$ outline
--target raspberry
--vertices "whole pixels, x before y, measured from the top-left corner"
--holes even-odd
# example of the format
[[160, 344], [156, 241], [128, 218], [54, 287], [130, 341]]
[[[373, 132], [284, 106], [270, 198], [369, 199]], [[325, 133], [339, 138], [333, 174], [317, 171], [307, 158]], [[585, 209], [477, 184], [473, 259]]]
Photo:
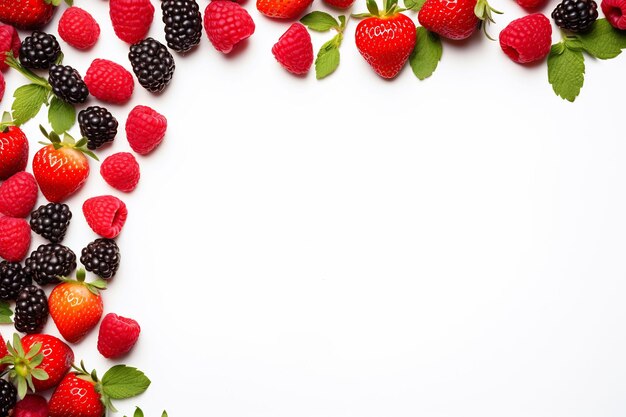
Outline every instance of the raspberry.
[[531, 9], [529, 10], [537, 9], [543, 6], [547, 1], [548, 0], [516, 0], [518, 4], [522, 7], [526, 9]]
[[591, 0], [563, 0], [554, 10], [551, 15], [557, 25], [561, 28], [576, 33], [578, 33], [587, 31], [598, 17], [597, 5], [595, 1]]
[[110, 195], [93, 197], [85, 201], [83, 205], [83, 212], [88, 224], [95, 233], [103, 237], [111, 239], [115, 238], [121, 231], [125, 223], [128, 214], [126, 206], [122, 200]]
[[279, 63], [288, 71], [294, 74], [305, 74], [309, 71], [314, 59], [312, 43], [311, 38], [305, 26], [300, 23], [294, 23], [289, 28], [279, 39], [277, 43], [272, 47], [272, 52]]
[[15, 57], [19, 57], [19, 51], [21, 46], [21, 42], [17, 30], [13, 27], [9, 25], [4, 25], [0, 24], [0, 71], [5, 71], [8, 69], [8, 65], [5, 62], [5, 52], [12, 52]]
[[90, 48], [97, 42], [100, 34], [100, 27], [90, 13], [78, 7], [71, 7], [66, 9], [59, 21], [58, 28], [59, 36], [70, 45], [78, 49], [82, 50]]
[[140, 105], [132, 109], [128, 116], [125, 129], [128, 141], [132, 149], [137, 153], [141, 155], [146, 155], [155, 149], [163, 140], [167, 127], [167, 121], [165, 117], [149, 107]]
[[88, 69], [84, 79], [90, 93], [99, 100], [115, 104], [123, 104], [129, 101], [133, 92], [134, 86], [134, 81], [131, 73], [120, 65], [108, 60], [102, 59], [95, 59]]
[[20, 262], [26, 255], [30, 246], [31, 238], [30, 228], [27, 221], [23, 219], [8, 217], [0, 217], [0, 257], [10, 262]]
[[34, 31], [31, 36], [26, 37], [21, 45], [19, 53], [19, 60], [24, 67], [32, 69], [48, 69], [51, 65], [55, 63], [61, 53], [60, 47], [54, 35], [38, 31]]
[[216, 0], [209, 3], [205, 10], [204, 21], [204, 26], [208, 37], [213, 46], [219, 51], [223, 53], [230, 53], [235, 45], [251, 36], [255, 30], [255, 25], [252, 19], [246, 10], [238, 4], [228, 0]]
[[140, 326], [135, 320], [117, 315], [113, 313], [109, 313], [104, 317], [100, 326], [97, 347], [99, 352], [106, 358], [117, 358], [129, 352], [136, 343], [140, 334]]
[[618, 29], [622, 30], [626, 30], [626, 0], [603, 0], [601, 4], [601, 8], [604, 14], [611, 25]]
[[6, 86], [6, 82], [4, 77], [1, 72], [0, 75], [0, 101], [2, 100], [5, 92]]
[[108, 184], [119, 191], [128, 192], [133, 191], [137, 185], [140, 178], [140, 171], [139, 166], [135, 158], [131, 153], [123, 152], [111, 155], [102, 162], [100, 170], [101, 175]]
[[173, 57], [165, 45], [150, 37], [130, 46], [130, 51], [128, 56], [135, 74], [141, 86], [152, 92], [161, 92], [170, 83], [175, 69], [175, 65]]
[[77, 104], [84, 103], [90, 94], [85, 83], [78, 72], [73, 68], [69, 66], [57, 65], [52, 65], [50, 68], [48, 81], [55, 95], [60, 99], [70, 104]]
[[515, 62], [523, 64], [540, 60], [546, 57], [550, 51], [551, 43], [552, 28], [549, 19], [542, 14], [536, 13], [512, 21], [501, 33], [499, 37], [500, 45], [505, 54]]
[[119, 39], [127, 43], [132, 44], [137, 42], [146, 37], [152, 23], [155, 9], [149, 0], [110, 0], [109, 5], [110, 9], [109, 12], [114, 30]]
[[38, 187], [35, 179], [32, 174], [25, 172], [19, 172], [8, 179], [0, 185], [0, 213], [10, 217], [14, 217], [23, 218], [27, 217], [33, 208], [37, 200], [38, 194]]
[[18, 402], [13, 410], [12, 417], [48, 417], [48, 407], [46, 399], [39, 395], [33, 394], [27, 394], [22, 400]]

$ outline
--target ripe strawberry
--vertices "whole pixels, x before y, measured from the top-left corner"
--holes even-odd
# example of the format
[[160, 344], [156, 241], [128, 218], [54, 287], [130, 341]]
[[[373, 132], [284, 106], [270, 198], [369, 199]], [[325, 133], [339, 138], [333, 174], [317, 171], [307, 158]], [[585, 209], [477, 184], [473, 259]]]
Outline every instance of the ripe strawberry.
[[56, 8], [61, 2], [61, 0], [0, 0], [0, 21], [4, 23], [9, 24], [19, 29], [36, 29], [40, 28], [49, 22]]
[[135, 158], [131, 153], [125, 152], [121, 152], [112, 155], [106, 158], [101, 165], [100, 172], [105, 181], [112, 187], [124, 192], [130, 192], [134, 190], [138, 183], [140, 178], [140, 168]]
[[519, 5], [524, 8], [530, 10], [537, 9], [541, 7], [546, 4], [547, 0], [516, 0]]
[[515, 62], [523, 64], [540, 60], [544, 58], [549, 54], [551, 47], [552, 26], [547, 17], [540, 13], [535, 13], [512, 21], [500, 34], [499, 39], [502, 50]]
[[41, 396], [34, 394], [28, 394], [20, 401], [18, 401], [13, 411], [12, 417], [48, 417], [48, 405], [46, 399]]
[[486, 34], [486, 24], [493, 22], [492, 13], [501, 13], [490, 7], [486, 0], [426, 0], [418, 15], [418, 19], [421, 25], [428, 30], [436, 33], [446, 38], [454, 40], [460, 40], [465, 39], [472, 35], [481, 23]]
[[103, 312], [103, 303], [99, 290], [106, 288], [106, 281], [99, 279], [90, 283], [85, 282], [85, 269], [79, 269], [76, 274], [76, 280], [63, 278], [61, 283], [56, 286], [51, 293], [48, 300], [50, 315], [64, 339], [71, 343], [75, 343], [79, 341], [98, 324]]
[[117, 237], [124, 225], [127, 217], [128, 212], [126, 206], [123, 201], [113, 196], [110, 195], [106, 196], [93, 197], [85, 201], [83, 205], [83, 212], [87, 222], [94, 232], [102, 237], [110, 239]]
[[100, 395], [96, 390], [96, 382], [91, 379], [88, 375], [78, 375], [75, 373], [68, 373], [51, 396], [49, 403], [49, 417], [103, 417], [105, 413], [105, 408]]
[[70, 45], [81, 50], [91, 48], [97, 41], [100, 34], [100, 27], [94, 18], [86, 11], [78, 7], [71, 7], [66, 9], [59, 21], [58, 28], [59, 36]]
[[308, 72], [314, 60], [313, 49], [310, 35], [305, 26], [300, 23], [294, 23], [289, 28], [279, 39], [277, 43], [272, 47], [272, 52], [279, 63], [288, 71], [294, 74], [300, 75]]
[[330, 6], [341, 9], [346, 9], [352, 6], [355, 0], [324, 0], [325, 3]]
[[86, 73], [84, 81], [88, 88], [91, 95], [102, 101], [117, 104], [123, 104], [129, 101], [132, 95], [134, 87], [134, 80], [132, 74], [122, 66], [111, 61], [103, 59], [95, 59], [91, 64]]
[[5, 61], [6, 61], [6, 52], [12, 52], [14, 57], [18, 58], [21, 42], [17, 30], [13, 27], [9, 25], [4, 25], [0, 24], [0, 71], [5, 71], [9, 68]]
[[0, 257], [10, 262], [19, 262], [24, 259], [30, 247], [31, 237], [30, 227], [28, 223], [25, 219], [8, 217], [0, 217]]
[[86, 148], [87, 140], [83, 138], [77, 143], [69, 134], [65, 134], [63, 142], [55, 132], [48, 133], [41, 127], [42, 131], [52, 143], [42, 148], [35, 154], [32, 164], [34, 175], [44, 196], [51, 202], [58, 203], [62, 202], [80, 189], [86, 180], [90, 172], [89, 163], [85, 154], [97, 160], [96, 156]]
[[205, 8], [204, 25], [208, 38], [214, 47], [219, 51], [223, 53], [230, 53], [235, 45], [251, 36], [255, 30], [255, 25], [252, 19], [248, 13], [242, 6], [229, 0], [214, 0]]
[[129, 352], [136, 343], [140, 334], [140, 326], [135, 320], [119, 316], [113, 313], [109, 313], [104, 318], [100, 326], [97, 347], [99, 352], [106, 358], [116, 358], [124, 355]]
[[622, 30], [626, 30], [626, 0], [603, 0], [601, 4], [601, 8], [607, 19], [612, 26], [618, 29]]
[[313, 0], [257, 0], [256, 6], [259, 12], [264, 15], [272, 18], [293, 20], [299, 18], [311, 4]]
[[167, 119], [162, 115], [149, 107], [140, 105], [133, 108], [128, 116], [125, 127], [127, 137], [129, 144], [134, 151], [141, 155], [146, 155], [153, 151], [163, 140], [167, 127]]
[[8, 179], [0, 185], [0, 213], [12, 217], [19, 217], [24, 218], [28, 216], [32, 210], [37, 200], [38, 194], [38, 188], [35, 179], [30, 173], [24, 172], [19, 172]]
[[20, 128], [12, 125], [10, 119], [10, 114], [6, 111], [3, 116], [2, 123], [0, 123], [0, 180], [5, 180], [20, 171], [25, 170], [28, 159], [29, 146], [27, 138]]
[[121, 40], [129, 44], [133, 44], [138, 42], [146, 37], [152, 23], [155, 9], [149, 0], [109, 0], [109, 12], [115, 33]]
[[4, 76], [1, 72], [0, 75], [0, 102], [1, 102], [4, 96], [5, 91], [6, 87], [6, 82]]
[[[3, 337], [0, 334], [0, 359], [3, 358], [8, 355], [9, 351], [8, 353], [7, 345]], [[8, 364], [6, 364], [0, 363], [0, 372], [2, 372], [7, 368]]]
[[394, 78], [400, 71], [408, 59], [415, 46], [417, 33], [415, 25], [409, 17], [400, 13], [397, 4], [397, 0], [386, 1], [387, 9], [380, 12], [374, 1], [366, 3], [370, 13], [357, 16], [366, 18], [357, 25], [355, 37], [357, 48], [366, 61], [372, 66], [375, 72], [384, 78]]

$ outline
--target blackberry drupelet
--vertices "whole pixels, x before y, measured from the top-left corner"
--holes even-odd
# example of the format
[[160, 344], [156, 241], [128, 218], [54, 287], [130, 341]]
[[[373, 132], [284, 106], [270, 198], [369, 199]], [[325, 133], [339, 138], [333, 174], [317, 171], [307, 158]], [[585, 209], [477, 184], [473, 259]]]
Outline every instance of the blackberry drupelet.
[[32, 282], [29, 276], [24, 274], [22, 266], [18, 263], [14, 263], [6, 261], [2, 261], [0, 264], [0, 299], [6, 301], [11, 300], [15, 300], [20, 290], [24, 287], [32, 284]]
[[40, 288], [34, 285], [30, 285], [22, 289], [19, 293], [16, 302], [14, 322], [16, 330], [25, 333], [40, 333], [47, 321], [49, 313], [48, 302], [45, 292]]
[[59, 44], [54, 35], [38, 31], [34, 31], [31, 36], [26, 37], [22, 43], [19, 52], [19, 60], [24, 67], [32, 69], [48, 69], [55, 63], [61, 53]]
[[39, 208], [31, 213], [30, 228], [37, 234], [54, 243], [60, 243], [64, 238], [72, 217], [72, 213], [66, 204], [54, 203], [40, 206]]
[[92, 150], [97, 149], [107, 142], [112, 142], [117, 134], [118, 122], [106, 108], [98, 106], [92, 106], [80, 111], [78, 115], [78, 121], [80, 128], [81, 134], [88, 139], [87, 147]]
[[13, 384], [8, 381], [4, 379], [0, 379], [0, 417], [5, 417], [9, 416], [9, 411], [13, 409], [17, 402], [17, 389]]
[[154, 39], [150, 37], [130, 46], [129, 58], [135, 74], [140, 84], [150, 92], [161, 92], [168, 85], [172, 78], [175, 68], [174, 58], [168, 50], [166, 46]]
[[50, 68], [48, 81], [51, 86], [54, 93], [59, 99], [71, 104], [78, 104], [83, 103], [87, 100], [89, 93], [88, 88], [78, 72], [73, 68], [69, 66], [57, 65], [52, 65]]
[[199, 44], [202, 33], [202, 19], [198, 3], [194, 0], [163, 0], [161, 6], [163, 17], [162, 19], [165, 25], [165, 37], [168, 47], [178, 52], [186, 52], [195, 46]]
[[557, 25], [562, 28], [576, 33], [583, 32], [589, 29], [593, 23], [598, 17], [597, 5], [595, 1], [591, 0], [563, 0], [554, 10], [551, 15]]
[[88, 244], [88, 246], [82, 249], [80, 261], [85, 267], [86, 270], [92, 272], [100, 277], [104, 279], [109, 279], [113, 277], [118, 270], [121, 258], [118, 246], [114, 240], [102, 238], [100, 238]]
[[58, 277], [69, 276], [72, 271], [76, 268], [76, 257], [73, 251], [67, 247], [56, 243], [51, 243], [39, 246], [25, 261], [24, 273], [33, 279], [40, 285], [44, 285], [59, 282]]

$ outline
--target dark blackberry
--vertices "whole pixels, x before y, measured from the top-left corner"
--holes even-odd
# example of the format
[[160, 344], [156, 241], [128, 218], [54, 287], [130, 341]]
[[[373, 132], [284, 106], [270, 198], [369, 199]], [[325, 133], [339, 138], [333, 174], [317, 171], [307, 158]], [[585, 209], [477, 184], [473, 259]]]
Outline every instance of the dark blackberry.
[[22, 266], [18, 263], [14, 263], [6, 261], [2, 261], [0, 264], [0, 299], [6, 301], [15, 299], [22, 288], [31, 284], [32, 282], [29, 276], [24, 274]]
[[34, 31], [31, 36], [26, 37], [22, 43], [19, 52], [19, 60], [24, 67], [32, 69], [48, 69], [55, 63], [61, 53], [59, 44], [54, 35], [38, 31]]
[[58, 277], [67, 277], [76, 267], [76, 257], [73, 251], [67, 247], [56, 243], [52, 243], [39, 246], [25, 261], [24, 273], [33, 279], [40, 285], [44, 285], [59, 282]]
[[88, 139], [87, 147], [93, 151], [108, 142], [112, 142], [117, 134], [118, 122], [106, 108], [97, 106], [92, 106], [80, 111], [78, 115], [78, 121], [80, 128], [81, 134]]
[[17, 402], [17, 389], [13, 384], [8, 381], [4, 379], [0, 379], [0, 417], [5, 417], [9, 416], [9, 412], [14, 408]]
[[22, 289], [19, 293], [16, 302], [14, 322], [16, 330], [23, 333], [40, 333], [47, 321], [49, 312], [48, 301], [45, 292], [40, 288], [34, 285], [30, 285]]
[[39, 208], [31, 213], [30, 228], [37, 234], [54, 243], [60, 243], [64, 238], [72, 217], [72, 213], [66, 204], [54, 203], [40, 206]]
[[52, 65], [50, 68], [48, 81], [52, 88], [54, 94], [60, 99], [71, 104], [77, 104], [84, 103], [87, 99], [89, 95], [88, 88], [78, 72], [73, 68], [69, 66], [57, 65]]
[[591, 0], [563, 0], [554, 10], [551, 15], [557, 25], [562, 28], [576, 33], [585, 31], [589, 29], [593, 23], [598, 17], [597, 5], [595, 1]]
[[100, 238], [88, 244], [88, 246], [82, 249], [80, 261], [85, 267], [86, 270], [92, 272], [100, 277], [104, 279], [109, 279], [113, 277], [117, 271], [119, 266], [121, 257], [118, 246], [114, 240], [102, 238]]
[[163, 0], [161, 6], [163, 17], [162, 19], [165, 25], [165, 37], [168, 47], [178, 52], [186, 52], [195, 46], [199, 44], [202, 33], [202, 20], [198, 3], [194, 0]]
[[166, 46], [154, 39], [150, 37], [130, 46], [129, 59], [140, 84], [150, 92], [160, 92], [168, 85], [172, 78], [175, 68], [174, 58], [168, 50]]

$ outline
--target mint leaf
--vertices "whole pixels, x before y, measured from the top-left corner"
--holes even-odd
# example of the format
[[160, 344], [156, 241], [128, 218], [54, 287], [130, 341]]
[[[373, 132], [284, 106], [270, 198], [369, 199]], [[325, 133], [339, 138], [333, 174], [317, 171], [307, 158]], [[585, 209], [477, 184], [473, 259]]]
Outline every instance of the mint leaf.
[[324, 12], [319, 11], [315, 11], [306, 15], [300, 19], [300, 22], [312, 30], [321, 32], [325, 32], [331, 29], [336, 28], [340, 26], [339, 22], [333, 17], [329, 14]]
[[324, 44], [320, 49], [315, 61], [316, 78], [321, 79], [333, 73], [339, 65], [340, 61], [339, 45], [342, 39], [342, 35], [338, 34], [332, 39]]
[[431, 76], [435, 71], [442, 56], [443, 49], [441, 41], [438, 35], [422, 27], [417, 27], [417, 39], [415, 47], [409, 59], [412, 70], [418, 79], [423, 80]]
[[404, 4], [406, 9], [415, 11], [419, 11], [422, 7], [424, 4], [426, 0], [404, 0]]
[[0, 324], [9, 324], [13, 323], [11, 316], [13, 315], [13, 311], [12, 311], [8, 302], [4, 301], [0, 301]]
[[54, 96], [51, 101], [48, 111], [48, 119], [54, 131], [60, 134], [69, 130], [74, 125], [76, 117], [76, 113], [75, 109], [72, 105], [61, 100], [58, 97]]
[[565, 47], [564, 43], [560, 43], [552, 46], [548, 59], [548, 79], [555, 93], [564, 99], [573, 102], [580, 92], [584, 82], [584, 76], [585, 70], [584, 57], [581, 51], [573, 50]]
[[149, 386], [151, 382], [142, 371], [135, 368], [124, 365], [116, 365], [107, 371], [102, 378], [103, 393], [108, 397], [114, 399], [123, 399], [136, 396], [144, 392]]
[[45, 87], [37, 84], [27, 84], [16, 89], [13, 96], [15, 99], [12, 105], [12, 112], [13, 120], [16, 125], [21, 125], [36, 116], [39, 112], [42, 105], [46, 102], [48, 91]]
[[576, 38], [580, 43], [586, 52], [595, 57], [601, 59], [610, 59], [619, 55], [622, 49], [626, 48], [626, 32], [622, 32], [616, 29], [605, 19], [598, 19], [593, 25], [590, 31], [586, 33], [577, 35]]

